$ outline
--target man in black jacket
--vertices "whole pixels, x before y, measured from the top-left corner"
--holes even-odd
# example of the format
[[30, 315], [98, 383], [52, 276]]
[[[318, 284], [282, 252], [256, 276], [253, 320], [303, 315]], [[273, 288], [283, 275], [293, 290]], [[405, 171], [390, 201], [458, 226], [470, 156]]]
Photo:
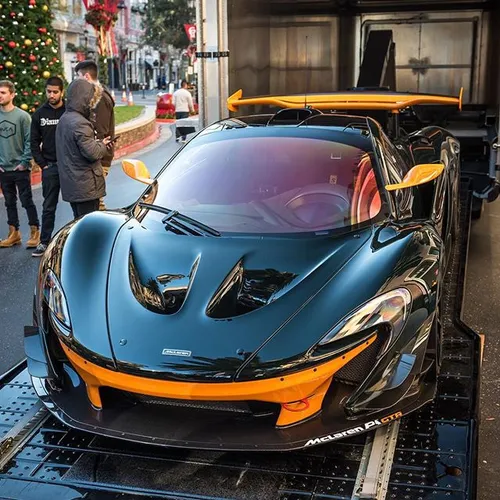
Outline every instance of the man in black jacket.
[[65, 104], [63, 99], [64, 91], [63, 80], [58, 77], [52, 77], [46, 80], [46, 93], [47, 101], [32, 115], [31, 130], [31, 152], [35, 161], [42, 170], [42, 188], [43, 200], [42, 223], [40, 242], [31, 255], [35, 257], [41, 257], [44, 253], [51, 238], [54, 227], [56, 210], [60, 189], [60, 184], [57, 165], [56, 142], [56, 128], [60, 118], [65, 111]]
[[105, 195], [105, 183], [102, 169], [101, 160], [108, 152], [107, 146], [110, 142], [110, 138], [106, 137], [102, 141], [95, 138], [94, 130], [90, 118], [102, 95], [102, 87], [91, 83], [83, 79], [77, 79], [72, 82], [67, 90], [66, 112], [61, 116], [56, 132], [56, 147], [61, 191], [63, 200], [70, 203], [75, 219], [99, 209], [99, 199]]
[[[102, 98], [99, 102], [91, 119], [94, 125], [97, 139], [103, 140], [106, 137], [114, 138], [115, 134], [114, 100], [106, 87], [102, 86], [103, 90]], [[98, 68], [96, 63], [92, 60], [86, 60], [78, 63], [75, 67], [75, 73], [79, 78], [83, 78], [93, 84], [100, 85], [98, 78]], [[105, 179], [108, 175], [113, 158], [114, 152], [113, 142], [108, 146], [108, 152], [101, 161]], [[105, 211], [105, 203], [101, 197], [99, 209]]]

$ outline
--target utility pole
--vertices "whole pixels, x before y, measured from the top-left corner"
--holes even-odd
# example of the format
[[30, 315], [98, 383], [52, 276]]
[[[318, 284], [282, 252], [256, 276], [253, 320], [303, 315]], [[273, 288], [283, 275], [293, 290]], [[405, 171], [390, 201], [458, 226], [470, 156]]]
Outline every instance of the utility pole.
[[229, 80], [227, 14], [227, 0], [197, 0], [196, 5], [197, 40], [200, 126], [206, 126], [229, 115], [226, 104], [228, 96]]

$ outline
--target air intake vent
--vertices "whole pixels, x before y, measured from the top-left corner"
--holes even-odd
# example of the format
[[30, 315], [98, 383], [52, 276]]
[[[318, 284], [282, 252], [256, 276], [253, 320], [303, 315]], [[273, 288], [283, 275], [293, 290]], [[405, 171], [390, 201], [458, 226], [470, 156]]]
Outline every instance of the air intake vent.
[[207, 316], [214, 318], [228, 318], [242, 315], [264, 306], [273, 301], [277, 294], [292, 282], [297, 275], [272, 269], [258, 270], [245, 270], [241, 260], [231, 271], [212, 298], [207, 308]]

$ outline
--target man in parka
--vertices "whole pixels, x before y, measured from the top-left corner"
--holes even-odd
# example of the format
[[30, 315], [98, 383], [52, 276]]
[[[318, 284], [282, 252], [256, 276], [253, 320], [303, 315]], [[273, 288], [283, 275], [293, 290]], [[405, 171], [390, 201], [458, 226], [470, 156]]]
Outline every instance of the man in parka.
[[56, 132], [56, 149], [61, 190], [63, 200], [70, 203], [75, 218], [82, 216], [99, 209], [99, 199], [105, 195], [105, 184], [101, 160], [108, 152], [109, 136], [101, 140], [95, 138], [94, 130], [90, 118], [91, 114], [96, 107], [102, 95], [102, 87], [91, 83], [83, 79], [77, 79], [71, 83], [67, 91], [66, 112], [61, 116]]

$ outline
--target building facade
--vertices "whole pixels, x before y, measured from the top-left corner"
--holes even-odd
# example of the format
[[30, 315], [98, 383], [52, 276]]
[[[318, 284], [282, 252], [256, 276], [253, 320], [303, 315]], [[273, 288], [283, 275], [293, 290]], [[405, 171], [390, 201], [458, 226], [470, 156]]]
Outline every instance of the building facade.
[[52, 0], [51, 5], [54, 14], [53, 27], [59, 40], [60, 58], [63, 63], [65, 76], [68, 81], [72, 81], [74, 67], [78, 61], [86, 51], [95, 51], [96, 40], [93, 29], [85, 23], [85, 9], [82, 0]]
[[118, 88], [123, 88], [123, 84], [130, 90], [139, 90], [143, 88], [154, 88], [160, 71], [160, 57], [158, 52], [149, 46], [144, 44], [142, 40], [144, 35], [143, 20], [147, 6], [147, 0], [123, 0], [121, 4], [125, 7], [119, 10], [118, 19], [114, 29], [117, 49], [118, 60], [119, 64], [115, 63], [115, 72], [114, 79], [119, 81]]
[[[159, 53], [142, 43], [143, 30], [142, 21], [146, 6], [146, 0], [118, 0], [118, 19], [114, 28], [115, 46], [115, 52], [114, 57], [108, 59], [108, 80], [107, 84], [110, 88], [121, 89], [125, 86], [127, 89], [138, 90], [143, 87], [152, 88], [156, 86], [157, 79], [160, 73]], [[54, 15], [53, 27], [59, 40], [60, 56], [64, 66], [65, 77], [70, 82], [73, 78], [74, 68], [78, 61], [87, 57], [95, 58], [97, 54], [95, 32], [92, 26], [88, 25], [85, 21], [86, 10], [82, 0], [52, 0], [51, 4]]]

